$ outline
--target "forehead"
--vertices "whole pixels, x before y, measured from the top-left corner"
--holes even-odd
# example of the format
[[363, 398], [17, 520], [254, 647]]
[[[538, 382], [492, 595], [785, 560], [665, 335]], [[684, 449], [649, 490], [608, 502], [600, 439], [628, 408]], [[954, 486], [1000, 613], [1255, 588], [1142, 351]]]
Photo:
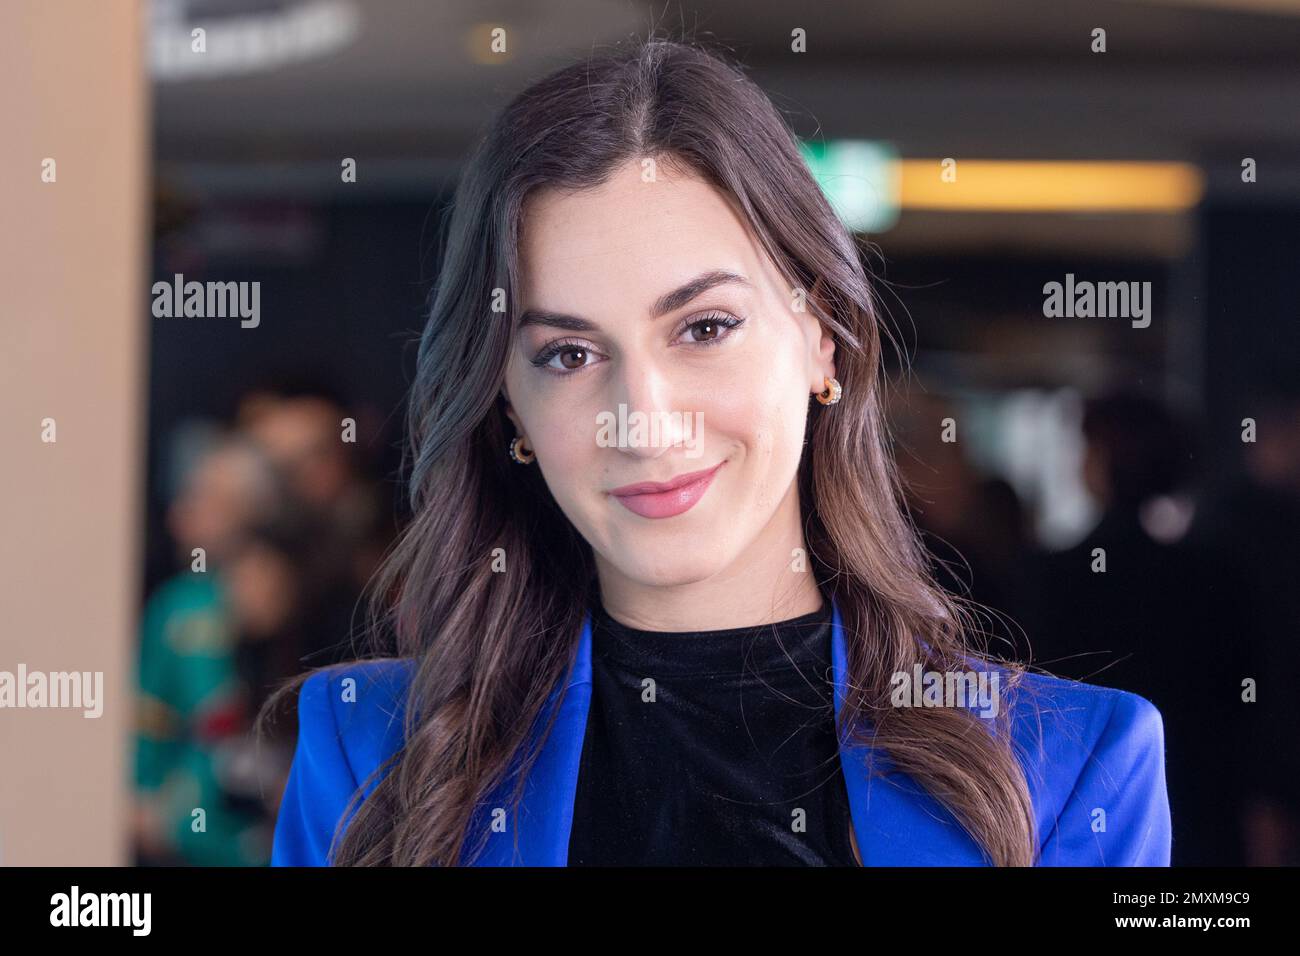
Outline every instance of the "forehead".
[[653, 182], [644, 181], [641, 160], [630, 160], [600, 186], [578, 191], [547, 188], [530, 195], [521, 216], [520, 263], [524, 306], [581, 311], [584, 303], [607, 305], [611, 297], [637, 296], [630, 304], [644, 308], [659, 295], [707, 269], [728, 269], [750, 277], [756, 285], [762, 284], [769, 265], [732, 199], [695, 174], [658, 162]]

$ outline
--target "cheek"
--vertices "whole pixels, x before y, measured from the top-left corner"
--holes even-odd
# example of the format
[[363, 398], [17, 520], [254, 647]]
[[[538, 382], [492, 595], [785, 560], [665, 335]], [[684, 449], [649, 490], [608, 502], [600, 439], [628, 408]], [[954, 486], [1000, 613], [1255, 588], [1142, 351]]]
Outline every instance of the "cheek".
[[793, 401], [786, 397], [779, 405], [772, 408], [762, 434], [761, 453], [763, 457], [761, 462], [762, 472], [759, 478], [763, 506], [773, 506], [784, 497], [795, 478], [801, 458], [807, 420], [805, 407], [797, 396]]
[[750, 452], [780, 458], [784, 446], [792, 443], [798, 456], [807, 409], [807, 396], [801, 372], [794, 361], [772, 361], [772, 355], [794, 355], [796, 343], [764, 337], [762, 341], [754, 341], [718, 379], [705, 410], [705, 433], [712, 425], [719, 435], [742, 440], [750, 447]]
[[528, 435], [528, 444], [537, 456], [535, 467], [539, 467], [558, 503], [563, 503], [579, 496], [585, 487], [591, 485], [598, 466], [597, 457], [595, 411], [589, 412], [585, 400], [562, 387], [542, 388], [521, 391], [515, 408]]
[[723, 451], [727, 445], [739, 444], [745, 448], [743, 474], [758, 511], [774, 506], [785, 494], [797, 470], [801, 455], [808, 411], [802, 381], [790, 370], [770, 368], [737, 379], [720, 392], [705, 414], [706, 445]]
[[524, 418], [528, 432], [530, 444], [543, 466], [544, 473], [555, 475], [567, 475], [579, 470], [589, 463], [591, 453], [592, 435], [581, 427], [581, 418], [577, 409], [560, 407], [535, 408], [531, 415]]

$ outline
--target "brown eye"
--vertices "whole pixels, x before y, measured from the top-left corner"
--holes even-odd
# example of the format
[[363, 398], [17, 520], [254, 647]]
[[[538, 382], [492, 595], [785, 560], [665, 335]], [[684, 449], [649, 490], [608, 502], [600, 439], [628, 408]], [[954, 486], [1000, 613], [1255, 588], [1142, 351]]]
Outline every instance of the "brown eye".
[[[561, 364], [565, 367], [571, 369], [582, 368], [586, 363], [587, 353], [585, 349], [570, 349], [560, 353]], [[573, 359], [572, 363], [569, 358]]]
[[602, 356], [599, 352], [587, 347], [584, 343], [572, 340], [565, 340], [548, 344], [537, 356], [530, 360], [534, 366], [560, 376], [566, 376], [582, 370], [600, 362]]
[[707, 341], [717, 337], [719, 330], [719, 324], [712, 320], [703, 320], [692, 325], [692, 329], [695, 334], [695, 341]]
[[718, 314], [705, 316], [688, 323], [682, 331], [690, 336], [686, 343], [711, 346], [729, 338], [733, 331], [744, 323], [744, 319], [720, 313]]

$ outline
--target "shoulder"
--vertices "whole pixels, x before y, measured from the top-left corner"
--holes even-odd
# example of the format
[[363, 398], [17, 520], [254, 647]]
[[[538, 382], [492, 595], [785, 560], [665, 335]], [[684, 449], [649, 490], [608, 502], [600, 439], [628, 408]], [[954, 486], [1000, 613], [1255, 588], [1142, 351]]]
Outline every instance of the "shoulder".
[[368, 745], [387, 735], [392, 726], [402, 723], [413, 662], [407, 659], [393, 658], [339, 664], [320, 669], [304, 681], [299, 693], [299, 714], [300, 732], [314, 733], [331, 728], [351, 755], [363, 757]]
[[1169, 865], [1171, 845], [1170, 815], [1165, 778], [1165, 746], [1162, 714], [1149, 700], [1133, 693], [1036, 674], [1024, 674], [1009, 696], [1013, 746], [1025, 772], [1036, 815], [1042, 865]]
[[274, 865], [325, 865], [337, 825], [354, 811], [353, 796], [367, 796], [379, 780], [385, 762], [403, 746], [405, 704], [413, 663], [403, 658], [339, 664], [317, 671], [304, 681], [298, 695], [298, 740], [288, 780], [277, 817], [272, 860]]

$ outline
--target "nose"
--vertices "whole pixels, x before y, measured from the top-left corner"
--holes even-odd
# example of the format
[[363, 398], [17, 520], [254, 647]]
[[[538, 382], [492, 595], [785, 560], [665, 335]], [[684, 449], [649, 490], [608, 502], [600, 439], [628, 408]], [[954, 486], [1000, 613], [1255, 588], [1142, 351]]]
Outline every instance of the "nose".
[[653, 459], [682, 444], [687, 437], [684, 433], [682, 409], [675, 408], [673, 403], [676, 390], [669, 374], [663, 367], [651, 361], [637, 359], [623, 362], [613, 391], [614, 407], [610, 409], [620, 421], [627, 420], [626, 440], [619, 444], [618, 451], [633, 457]]

